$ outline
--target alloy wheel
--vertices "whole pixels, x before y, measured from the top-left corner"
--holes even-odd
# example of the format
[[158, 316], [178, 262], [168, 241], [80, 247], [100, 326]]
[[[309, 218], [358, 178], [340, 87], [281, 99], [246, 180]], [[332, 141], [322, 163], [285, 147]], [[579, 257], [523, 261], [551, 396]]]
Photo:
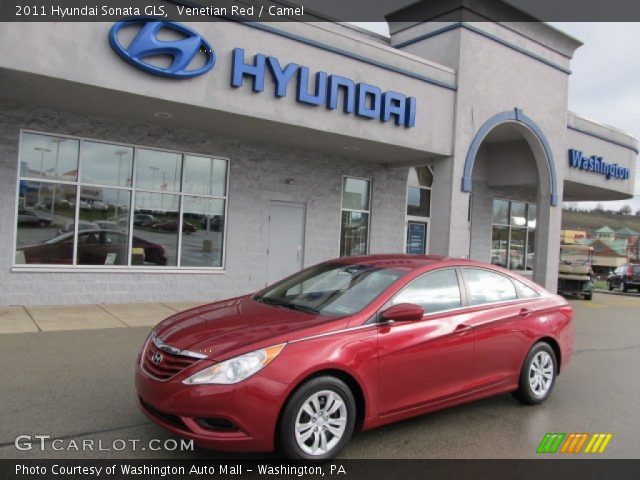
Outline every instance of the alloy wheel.
[[324, 455], [334, 449], [345, 434], [347, 423], [347, 409], [344, 399], [335, 391], [323, 390], [313, 394], [306, 399], [297, 413], [295, 423], [295, 437], [297, 445], [304, 453], [314, 456]]
[[544, 397], [549, 391], [552, 385], [554, 372], [554, 364], [550, 355], [545, 351], [539, 351], [532, 360], [530, 365], [528, 379], [529, 377], [529, 385], [534, 395], [538, 397]]

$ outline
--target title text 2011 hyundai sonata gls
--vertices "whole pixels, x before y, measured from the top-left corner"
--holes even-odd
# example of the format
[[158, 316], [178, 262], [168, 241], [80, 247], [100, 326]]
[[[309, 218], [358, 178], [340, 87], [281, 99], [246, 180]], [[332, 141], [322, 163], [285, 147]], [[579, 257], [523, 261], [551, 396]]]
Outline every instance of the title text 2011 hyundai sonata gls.
[[137, 363], [136, 384], [142, 411], [154, 422], [207, 448], [235, 451], [267, 451], [278, 449], [289, 458], [326, 459], [335, 456], [347, 443], [355, 429], [368, 429], [423, 413], [485, 397], [510, 392], [527, 405], [541, 403], [551, 394], [556, 377], [571, 357], [573, 339], [572, 308], [564, 299], [548, 292], [532, 282], [500, 268], [472, 261], [420, 256], [380, 255], [336, 259], [309, 268], [255, 294], [203, 306], [177, 314], [157, 325], [146, 342]]

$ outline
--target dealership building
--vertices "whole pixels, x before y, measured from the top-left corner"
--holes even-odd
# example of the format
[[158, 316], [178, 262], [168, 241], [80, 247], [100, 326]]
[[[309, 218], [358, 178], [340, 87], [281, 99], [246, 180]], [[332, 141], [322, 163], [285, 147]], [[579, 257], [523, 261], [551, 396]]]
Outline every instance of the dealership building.
[[434, 254], [492, 262], [524, 274], [553, 291], [557, 283], [562, 202], [619, 200], [633, 197], [638, 149], [636, 138], [567, 111], [571, 58], [581, 42], [542, 22], [495, 22], [488, 2], [481, 22], [440, 20], [430, 1], [411, 6], [426, 22], [398, 22], [398, 12], [387, 15], [391, 37], [384, 37], [337, 22], [244, 23], [235, 21], [161, 23], [148, 20], [95, 23], [3, 23], [0, 34], [0, 306], [221, 299], [254, 291], [299, 269], [340, 256], [383, 253]]

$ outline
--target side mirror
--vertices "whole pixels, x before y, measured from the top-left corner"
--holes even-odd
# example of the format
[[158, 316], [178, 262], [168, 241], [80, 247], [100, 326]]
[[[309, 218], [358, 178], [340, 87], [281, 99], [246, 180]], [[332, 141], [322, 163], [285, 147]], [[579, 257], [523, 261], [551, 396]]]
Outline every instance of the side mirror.
[[417, 321], [422, 319], [424, 314], [424, 308], [416, 304], [402, 303], [401, 304], [397, 304], [390, 307], [381, 313], [381, 319], [389, 321]]

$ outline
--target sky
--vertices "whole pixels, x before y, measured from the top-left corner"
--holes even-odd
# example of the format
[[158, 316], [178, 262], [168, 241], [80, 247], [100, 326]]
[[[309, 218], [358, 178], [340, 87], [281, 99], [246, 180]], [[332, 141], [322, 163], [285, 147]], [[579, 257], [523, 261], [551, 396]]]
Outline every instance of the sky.
[[[594, 121], [613, 126], [640, 139], [640, 56], [637, 51], [640, 44], [640, 23], [604, 23], [552, 22], [551, 25], [582, 41], [584, 45], [577, 50], [572, 60], [569, 90], [569, 110]], [[640, 208], [640, 167], [636, 165], [636, 197], [631, 200], [615, 202], [601, 202], [606, 209], [618, 209], [625, 204], [630, 204], [634, 212]], [[361, 22], [357, 25], [388, 36], [387, 24], [383, 22]], [[578, 204], [578, 208], [593, 208], [595, 203], [583, 202]]]

